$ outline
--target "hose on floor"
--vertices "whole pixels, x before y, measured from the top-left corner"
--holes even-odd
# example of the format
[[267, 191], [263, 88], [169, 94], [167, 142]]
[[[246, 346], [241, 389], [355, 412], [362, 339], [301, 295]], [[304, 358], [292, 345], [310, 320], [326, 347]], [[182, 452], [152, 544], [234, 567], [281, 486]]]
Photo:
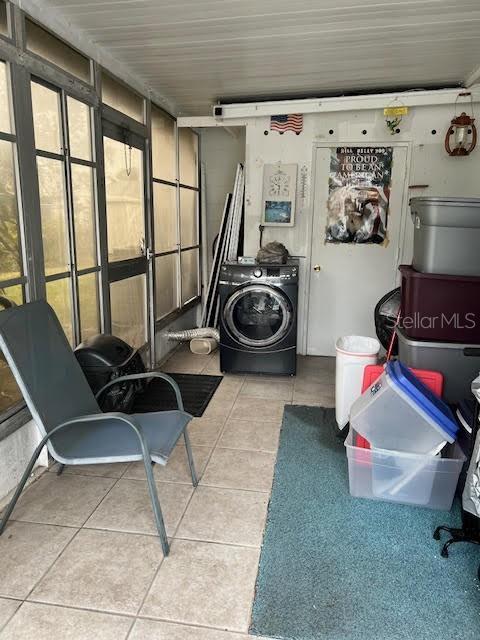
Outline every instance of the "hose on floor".
[[173, 341], [173, 340], [180, 341], [189, 341], [195, 338], [212, 338], [218, 342], [220, 341], [219, 329], [212, 328], [206, 327], [208, 328], [201, 328], [179, 331], [169, 331], [165, 332], [165, 336], [168, 340]]

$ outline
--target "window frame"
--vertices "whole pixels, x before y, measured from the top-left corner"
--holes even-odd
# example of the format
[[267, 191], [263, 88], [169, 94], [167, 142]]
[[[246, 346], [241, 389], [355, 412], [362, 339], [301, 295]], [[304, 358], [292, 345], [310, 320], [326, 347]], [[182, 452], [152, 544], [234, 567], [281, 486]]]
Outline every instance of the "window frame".
[[3, 4], [5, 5], [7, 22], [7, 34], [0, 33], [0, 39], [8, 42], [12, 42], [13, 38], [12, 31], [13, 31], [12, 26], [12, 14], [10, 2], [6, 1]]
[[[199, 152], [196, 158], [197, 186], [193, 186], [180, 182], [179, 128], [176, 119], [159, 106], [152, 102], [152, 106], [170, 118], [174, 123], [174, 133], [176, 162], [175, 171], [176, 177], [174, 181], [153, 176], [153, 167], [151, 184], [152, 192], [152, 224], [153, 228], [151, 232], [153, 252], [153, 274], [152, 278], [154, 287], [155, 326], [160, 329], [197, 303], [201, 297], [201, 278], [200, 269], [201, 261], [200, 256], [201, 250], [200, 197], [201, 193], [200, 182], [200, 163]], [[175, 249], [164, 251], [156, 251], [154, 230], [155, 224], [155, 214], [153, 198], [153, 191], [155, 183], [176, 188], [176, 219], [177, 241]], [[173, 254], [177, 255], [176, 266], [176, 280], [177, 304], [175, 309], [160, 317], [156, 318], [155, 269], [155, 259]], [[181, 222], [180, 199], [181, 189], [187, 189], [196, 193], [197, 243], [182, 247], [181, 234]], [[195, 295], [187, 300], [183, 301], [182, 280], [182, 254], [192, 250], [197, 250], [197, 291]], [[192, 133], [197, 137], [197, 147], [199, 150], [199, 134], [191, 128]], [[153, 153], [153, 138], [150, 130], [150, 139], [152, 143], [152, 155]]]
[[[105, 284], [106, 288], [104, 295], [109, 300], [108, 315], [106, 319], [106, 330], [112, 332], [112, 314], [110, 300], [110, 284], [141, 275], [146, 275], [146, 302], [145, 343], [139, 348], [142, 352], [154, 340], [154, 335], [151, 331], [151, 325], [150, 318], [152, 305], [149, 286], [150, 276], [148, 246], [149, 248], [149, 219], [151, 215], [151, 210], [149, 206], [148, 183], [149, 178], [148, 163], [148, 141], [146, 136], [139, 135], [131, 129], [135, 121], [122, 113], [122, 125], [118, 124], [116, 115], [113, 121], [108, 117], [114, 109], [102, 104], [101, 135], [102, 151], [104, 146], [104, 137], [126, 144], [127, 137], [132, 147], [142, 152], [143, 193], [144, 237], [145, 254], [135, 256], [122, 260], [110, 260], [108, 253], [108, 244], [105, 170], [103, 165], [102, 181], [103, 185], [103, 196], [105, 200], [104, 215], [105, 237], [105, 245], [104, 250], [106, 254], [105, 264], [106, 280]], [[153, 359], [154, 348], [151, 352], [151, 359]], [[105, 155], [103, 151], [103, 159], [105, 162]], [[104, 107], [108, 108], [104, 112]]]
[[[30, 15], [24, 13], [22, 21], [23, 41], [23, 48], [31, 56], [42, 63], [46, 63], [59, 72], [80, 83], [87, 87], [91, 87], [93, 84], [93, 74], [92, 59], [81, 52], [74, 46], [69, 43], [63, 38], [54, 33]], [[89, 70], [89, 80], [86, 81], [76, 75], [71, 73], [64, 68], [59, 66], [50, 60], [42, 57], [31, 49], [28, 48], [27, 35], [27, 21], [36, 26], [77, 54], [83, 58], [88, 62]]]
[[[70, 289], [77, 288], [77, 300], [72, 312], [79, 318], [75, 323], [75, 343], [80, 337], [80, 314], [78, 304], [78, 277], [97, 272], [100, 319], [100, 330], [107, 333], [111, 327], [111, 315], [109, 293], [108, 249], [106, 233], [106, 212], [104, 174], [103, 137], [105, 123], [127, 128], [145, 141], [144, 161], [145, 167], [144, 179], [146, 224], [147, 296], [151, 311], [148, 318], [148, 334], [151, 347], [150, 364], [154, 365], [155, 333], [199, 303], [199, 295], [181, 305], [181, 260], [183, 252], [194, 248], [198, 251], [198, 293], [201, 286], [201, 265], [200, 180], [197, 187], [179, 184], [179, 167], [178, 130], [175, 117], [155, 102], [155, 107], [175, 123], [175, 147], [176, 179], [172, 181], [152, 176], [152, 161], [151, 98], [121, 79], [43, 24], [34, 16], [28, 15], [29, 19], [90, 61], [90, 84], [27, 49], [25, 22], [27, 15], [19, 6], [6, 1], [9, 35], [0, 34], [0, 60], [7, 65], [11, 97], [12, 134], [0, 133], [0, 139], [15, 143], [15, 172], [17, 207], [22, 254], [23, 276], [7, 282], [11, 285], [23, 284], [26, 302], [46, 298], [46, 283], [63, 277], [70, 278]], [[45, 276], [37, 163], [37, 157], [48, 157], [63, 162], [63, 172], [65, 176], [69, 250], [71, 256], [71, 243], [74, 238], [74, 227], [71, 185], [71, 167], [76, 164], [90, 166], [93, 172], [97, 265], [87, 269], [70, 268], [67, 272]], [[59, 155], [37, 149], [35, 144], [31, 87], [32, 80], [60, 93], [62, 137], [68, 139], [68, 119], [67, 102], [68, 96], [89, 106], [92, 142], [91, 162], [72, 157], [67, 143]], [[178, 246], [171, 251], [155, 252], [154, 233], [153, 182], [166, 184], [175, 188], [175, 210]], [[177, 308], [157, 320], [155, 311], [155, 258], [173, 253], [177, 255]], [[106, 73], [143, 99], [144, 119], [142, 123], [101, 102], [101, 73]], [[180, 247], [180, 230], [179, 190], [181, 186], [197, 191], [198, 243], [193, 247]], [[0, 414], [0, 441], [32, 418], [22, 401]], [[197, 157], [197, 172], [201, 166]], [[22, 123], [22, 127], [15, 127], [16, 122]]]
[[[170, 180], [154, 176], [153, 171], [153, 137], [151, 133], [151, 117], [149, 122], [150, 126], [151, 154], [152, 156], [151, 182], [152, 198], [152, 219], [151, 240], [153, 263], [152, 275], [153, 287], [153, 298], [155, 325], [157, 328], [160, 324], [165, 323], [165, 319], [172, 317], [181, 309], [181, 285], [180, 252], [179, 205], [178, 170], [178, 131], [176, 119], [156, 104], [152, 103], [152, 107], [159, 111], [172, 121], [174, 129], [175, 161], [175, 180]], [[176, 239], [175, 248], [164, 251], [157, 251], [155, 235], [155, 219], [154, 186], [155, 184], [167, 186], [175, 189], [175, 213]], [[156, 271], [155, 267], [157, 258], [166, 257], [164, 256], [175, 255], [176, 287], [176, 301], [175, 308], [167, 313], [157, 317], [156, 282]]]
[[[11, 132], [7, 133], [0, 130], [0, 141], [8, 143], [12, 145], [13, 172], [15, 187], [15, 201], [18, 230], [18, 235], [19, 261], [21, 268], [21, 275], [17, 277], [2, 280], [0, 277], [0, 289], [16, 286], [21, 286], [22, 288], [24, 302], [30, 301], [30, 283], [28, 275], [27, 249], [25, 233], [25, 229], [20, 181], [21, 174], [18, 153], [18, 141], [16, 121], [13, 99], [12, 74], [11, 64], [0, 56], [0, 64], [5, 64], [7, 91], [9, 98], [9, 111]], [[25, 406], [22, 398], [0, 413], [0, 421], [7, 421], [19, 413]], [[8, 15], [8, 4], [7, 6], [7, 17]]]
[[[58, 94], [59, 100], [59, 115], [60, 135], [62, 154], [35, 148], [35, 160], [39, 157], [57, 161], [62, 164], [64, 185], [67, 242], [68, 250], [69, 268], [65, 271], [47, 275], [44, 268], [44, 276], [45, 286], [49, 283], [60, 280], [69, 280], [69, 285], [71, 309], [73, 347], [77, 346], [82, 340], [79, 286], [79, 280], [81, 276], [95, 273], [100, 274], [102, 268], [100, 248], [97, 185], [97, 166], [93, 133], [94, 127], [93, 116], [91, 106], [72, 95], [64, 88], [53, 85], [49, 82], [31, 75], [31, 83], [38, 84]], [[72, 166], [82, 166], [90, 168], [92, 172], [92, 200], [94, 209], [93, 214], [96, 260], [96, 265], [85, 268], [78, 268], [76, 253], [75, 215], [73, 197]], [[68, 117], [68, 97], [70, 97], [89, 107], [91, 161], [72, 156], [70, 152], [70, 133]], [[100, 280], [97, 275], [97, 289], [99, 329], [103, 329], [103, 318], [100, 291]]]
[[[198, 300], [201, 296], [201, 275], [200, 271], [201, 261], [201, 226], [200, 213], [201, 199], [200, 176], [200, 141], [198, 132], [191, 129], [191, 132], [197, 137], [197, 155], [196, 160], [197, 186], [188, 185], [179, 181], [178, 184], [179, 188], [178, 203], [178, 215], [179, 233], [180, 235], [180, 189], [187, 189], [193, 191], [197, 194], [196, 199], [197, 235], [197, 244], [182, 247], [181, 237], [179, 234], [180, 243], [180, 271], [182, 268], [182, 254], [188, 251], [197, 250], [197, 294], [191, 298], [182, 303], [182, 308], [193, 301]], [[180, 163], [179, 140], [177, 134], [177, 175], [180, 176]], [[182, 291], [181, 302], [183, 299], [183, 293]]]

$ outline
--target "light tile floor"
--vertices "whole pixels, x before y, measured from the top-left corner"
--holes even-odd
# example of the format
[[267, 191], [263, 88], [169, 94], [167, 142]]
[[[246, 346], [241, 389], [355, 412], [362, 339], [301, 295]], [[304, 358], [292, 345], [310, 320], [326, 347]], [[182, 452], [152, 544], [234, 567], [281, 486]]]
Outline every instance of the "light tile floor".
[[[26, 490], [4, 535], [0, 537], [0, 639], [5, 640], [51, 640], [52, 636], [72, 640], [247, 640], [251, 609], [283, 411], [285, 403], [334, 406], [334, 359], [299, 357], [296, 378], [226, 375], [203, 416], [192, 421], [190, 432], [200, 483], [196, 490], [191, 486], [184, 445], [179, 444], [166, 467], [153, 467], [171, 546], [170, 556], [164, 561], [155, 531], [142, 463], [69, 467], [61, 477], [46, 472]], [[165, 364], [164, 371], [218, 374], [218, 352], [210, 356], [195, 356], [182, 346]]]

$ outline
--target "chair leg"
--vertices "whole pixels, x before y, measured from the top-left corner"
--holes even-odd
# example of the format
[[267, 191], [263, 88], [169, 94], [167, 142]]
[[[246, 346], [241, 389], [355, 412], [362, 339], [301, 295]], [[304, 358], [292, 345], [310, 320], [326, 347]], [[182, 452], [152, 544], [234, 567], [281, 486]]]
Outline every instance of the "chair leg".
[[192, 451], [189, 436], [186, 426], [184, 432], [184, 437], [187, 454], [188, 461], [191, 475], [192, 483], [194, 487], [198, 487], [198, 478], [196, 472]]
[[40, 454], [45, 444], [44, 439], [35, 450], [23, 475], [10, 502], [7, 507], [0, 522], [0, 535], [2, 535], [7, 523], [25, 485], [33, 469], [34, 465]]
[[144, 464], [149, 492], [156, 524], [163, 551], [165, 558], [169, 553], [169, 545], [162, 513], [158, 497], [157, 488], [155, 484], [152, 467], [151, 460], [146, 458], [144, 454]]
[[65, 465], [60, 463], [59, 464], [56, 473], [57, 476], [60, 476], [63, 472], [65, 468]]

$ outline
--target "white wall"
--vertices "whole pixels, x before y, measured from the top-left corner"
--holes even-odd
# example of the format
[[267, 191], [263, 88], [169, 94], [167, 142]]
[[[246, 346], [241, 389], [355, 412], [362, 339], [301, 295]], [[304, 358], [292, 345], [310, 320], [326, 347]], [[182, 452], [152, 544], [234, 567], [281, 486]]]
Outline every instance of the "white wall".
[[[35, 448], [38, 444], [40, 440], [40, 436], [33, 419], [25, 425], [0, 441], [0, 460], [2, 460], [0, 467], [0, 509], [5, 498], [17, 485], [22, 475]], [[48, 462], [46, 449], [44, 449], [39, 458], [37, 466], [47, 466]]]
[[207, 238], [203, 244], [203, 249], [207, 252], [209, 271], [212, 263], [212, 243], [219, 230], [226, 194], [233, 190], [235, 175], [237, 164], [245, 162], [245, 129], [240, 127], [234, 127], [227, 129], [220, 127], [200, 129], [200, 156], [206, 172], [206, 186], [205, 190], [206, 206]]
[[[454, 105], [412, 107], [409, 114], [400, 125], [401, 133], [393, 136], [388, 132], [381, 109], [304, 115], [304, 131], [298, 136], [290, 132], [281, 134], [269, 131], [270, 117], [248, 118], [246, 130], [245, 255], [255, 255], [258, 249], [259, 235], [258, 227], [261, 221], [263, 168], [264, 163], [298, 163], [298, 175], [303, 166], [308, 171], [307, 198], [302, 202], [297, 191], [296, 225], [291, 229], [265, 228], [264, 243], [273, 240], [283, 241], [292, 255], [300, 256], [300, 279], [305, 283], [310, 274], [305, 271], [310, 247], [309, 224], [312, 213], [312, 186], [310, 181], [314, 142], [334, 145], [355, 143], [367, 144], [407, 141], [411, 148], [410, 185], [427, 184], [428, 188], [411, 190], [410, 196], [434, 195], [439, 196], [480, 196], [480, 149], [476, 149], [471, 156], [464, 158], [450, 158], [444, 150], [444, 136], [454, 112]], [[407, 262], [411, 259], [413, 227], [409, 219], [401, 261]], [[308, 302], [303, 294], [306, 287], [300, 286], [299, 315], [299, 325], [301, 333]], [[299, 336], [299, 345], [303, 344], [302, 332]], [[333, 135], [328, 134], [330, 129], [334, 131]]]

